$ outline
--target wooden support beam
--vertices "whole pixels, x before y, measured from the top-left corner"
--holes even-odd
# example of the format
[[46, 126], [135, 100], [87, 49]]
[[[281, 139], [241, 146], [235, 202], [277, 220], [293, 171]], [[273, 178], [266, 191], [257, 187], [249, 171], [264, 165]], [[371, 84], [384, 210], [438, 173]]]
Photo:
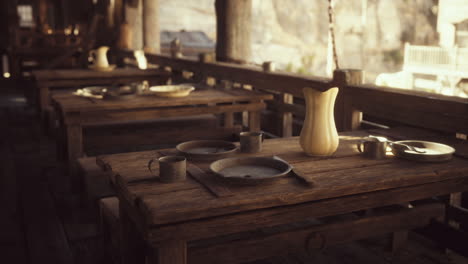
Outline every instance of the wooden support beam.
[[132, 41], [130, 49], [134, 50], [138, 50], [143, 48], [143, 27], [142, 25], [143, 21], [142, 16], [143, 18], [143, 12], [142, 7], [141, 0], [131, 0], [133, 1], [128, 1], [125, 7], [125, 15], [131, 34]]
[[215, 5], [217, 21], [216, 59], [219, 61], [233, 62], [238, 63], [245, 63], [250, 59], [251, 53], [251, 47], [252, 17], [251, 12], [252, 0], [216, 0]]
[[355, 70], [347, 69], [345, 70], [334, 70], [333, 82], [337, 88], [339, 86], [339, 91], [335, 105], [335, 116], [336, 124], [338, 131], [345, 131], [354, 130], [359, 129], [362, 118], [362, 113], [357, 110], [353, 105], [349, 98], [347, 88], [348, 85], [357, 85], [362, 84], [363, 80], [363, 70]]
[[[293, 117], [292, 112], [287, 112], [281, 111], [277, 113], [278, 115], [278, 127], [279, 135], [283, 137], [291, 137], [293, 132]], [[293, 96], [290, 94], [284, 93], [282, 93], [274, 97], [279, 104], [289, 105], [293, 105]]]
[[143, 31], [144, 51], [151, 53], [160, 53], [160, 37], [159, 14], [159, 0], [143, 0]]

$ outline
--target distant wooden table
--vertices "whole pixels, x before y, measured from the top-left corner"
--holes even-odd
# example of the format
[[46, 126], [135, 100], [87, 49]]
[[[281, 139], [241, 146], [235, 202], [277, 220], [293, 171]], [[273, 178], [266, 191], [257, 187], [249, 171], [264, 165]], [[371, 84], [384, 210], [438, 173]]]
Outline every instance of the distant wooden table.
[[82, 126], [96, 124], [104, 124], [108, 122], [118, 122], [152, 120], [156, 118], [192, 116], [204, 114], [225, 114], [224, 127], [233, 127], [233, 112], [249, 112], [249, 129], [255, 131], [260, 130], [260, 113], [266, 106], [263, 101], [272, 99], [272, 95], [241, 89], [225, 91], [212, 89], [197, 89], [187, 97], [173, 98], [166, 98], [151, 96], [131, 96], [127, 99], [100, 100], [81, 97], [70, 94], [53, 94], [52, 100], [61, 121], [61, 127], [65, 136], [64, 144], [66, 145], [68, 160], [70, 164], [83, 155]]
[[151, 69], [143, 70], [131, 68], [117, 68], [112, 71], [106, 72], [98, 71], [87, 69], [70, 69], [48, 70], [42, 70], [32, 71], [32, 75], [36, 83], [36, 90], [39, 110], [43, 118], [50, 104], [50, 93], [51, 89], [78, 87], [88, 85], [106, 85], [128, 83], [138, 81], [148, 80], [150, 83], [159, 84], [165, 84], [169, 77], [169, 73], [156, 69]]
[[[255, 156], [278, 156], [290, 163], [301, 177], [293, 174], [276, 180], [272, 185], [242, 186], [229, 185], [219, 181], [207, 172], [209, 162], [189, 161], [188, 166], [189, 174], [184, 182], [164, 184], [155, 179], [147, 169], [148, 160], [168, 153], [152, 151], [116, 154], [98, 157], [97, 163], [110, 172], [119, 199], [122, 229], [123, 263], [136, 263], [143, 260], [145, 255], [149, 257], [151, 262], [160, 264], [173, 263], [193, 263], [230, 263], [251, 261], [256, 258], [282, 254], [293, 249], [319, 249], [330, 245], [400, 230], [406, 230], [427, 224], [434, 218], [439, 218], [444, 215], [444, 206], [439, 203], [417, 204], [412, 208], [403, 206], [397, 210], [374, 211], [345, 222], [334, 222], [326, 224], [311, 224], [311, 219], [343, 214], [385, 206], [404, 204], [411, 201], [468, 190], [468, 163], [466, 159], [456, 156], [451, 161], [442, 163], [421, 163], [398, 159], [390, 156], [383, 160], [372, 160], [362, 157], [356, 149], [356, 144], [361, 137], [369, 135], [366, 131], [341, 133], [339, 149], [333, 156], [327, 158], [306, 156], [301, 149], [297, 137], [265, 140], [263, 152]], [[143, 243], [151, 245], [152, 251], [146, 252]], [[213, 242], [202, 242], [214, 237], [223, 237]], [[237, 153], [237, 158], [254, 155]], [[248, 234], [249, 239], [244, 240], [242, 235]], [[304, 179], [313, 183], [307, 185]]]

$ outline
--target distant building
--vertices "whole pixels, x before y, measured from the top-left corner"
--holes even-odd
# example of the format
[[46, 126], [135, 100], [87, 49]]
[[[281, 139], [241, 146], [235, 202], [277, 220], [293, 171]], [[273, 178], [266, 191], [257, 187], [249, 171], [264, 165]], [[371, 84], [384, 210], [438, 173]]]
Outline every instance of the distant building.
[[439, 43], [441, 47], [451, 47], [455, 46], [462, 47], [468, 47], [468, 0], [439, 0], [438, 12], [437, 29], [439, 33]]

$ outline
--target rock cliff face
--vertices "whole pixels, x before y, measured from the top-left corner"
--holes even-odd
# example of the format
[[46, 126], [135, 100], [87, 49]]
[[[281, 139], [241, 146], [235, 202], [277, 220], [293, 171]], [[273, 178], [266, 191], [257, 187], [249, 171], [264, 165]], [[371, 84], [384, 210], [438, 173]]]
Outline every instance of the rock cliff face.
[[[435, 12], [438, 0], [335, 0], [335, 31], [339, 64], [340, 68], [363, 68], [366, 72], [367, 81], [372, 81], [379, 72], [391, 72], [400, 70], [403, 57], [403, 47], [405, 42], [423, 45], [437, 45], [438, 39], [436, 28], [437, 16]], [[252, 52], [251, 62], [260, 64], [264, 61], [274, 61], [278, 68], [319, 76], [326, 76], [328, 33], [328, 0], [252, 0], [253, 21]], [[216, 38], [216, 21], [214, 7], [214, 0], [160, 0], [161, 10], [161, 30], [201, 30], [214, 39]]]

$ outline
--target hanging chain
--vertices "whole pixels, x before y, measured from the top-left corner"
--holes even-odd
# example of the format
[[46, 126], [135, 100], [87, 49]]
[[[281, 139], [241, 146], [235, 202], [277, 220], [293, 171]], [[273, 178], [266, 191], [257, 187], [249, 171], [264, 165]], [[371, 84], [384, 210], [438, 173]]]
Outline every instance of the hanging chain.
[[333, 11], [333, 5], [332, 1], [334, 0], [328, 0], [329, 4], [328, 8], [329, 22], [329, 28], [332, 45], [333, 57], [336, 69], [339, 69], [338, 58], [336, 48], [335, 34], [334, 30]]

